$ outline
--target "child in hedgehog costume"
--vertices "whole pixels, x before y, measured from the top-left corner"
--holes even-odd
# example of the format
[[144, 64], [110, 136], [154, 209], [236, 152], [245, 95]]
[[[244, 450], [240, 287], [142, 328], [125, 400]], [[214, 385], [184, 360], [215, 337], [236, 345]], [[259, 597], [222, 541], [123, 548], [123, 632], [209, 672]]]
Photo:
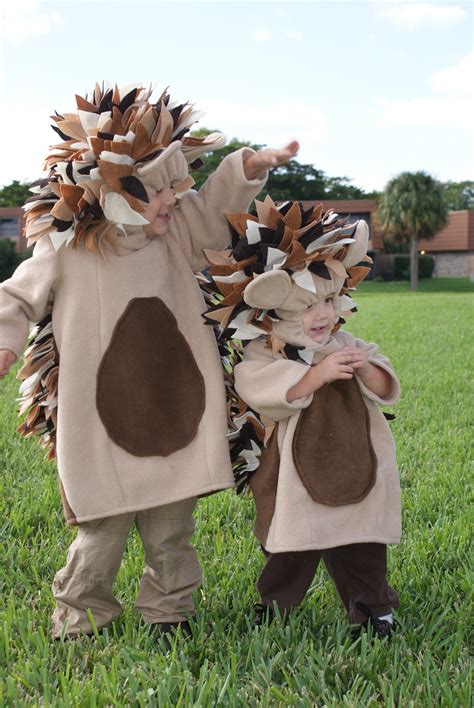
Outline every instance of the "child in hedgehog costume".
[[136, 525], [145, 549], [145, 568], [135, 604], [146, 622], [168, 631], [194, 612], [192, 594], [202, 579], [196, 554], [189, 542], [194, 530], [193, 512], [198, 496], [234, 486], [225, 435], [225, 400], [215, 340], [200, 318], [205, 307], [194, 273], [205, 265], [202, 247], [225, 247], [224, 211], [246, 208], [264, 184], [267, 167], [282, 164], [297, 151], [296, 142], [279, 151], [243, 149], [227, 156], [199, 192], [192, 191], [189, 170], [201, 153], [223, 146], [224, 139], [218, 132], [201, 139], [186, 135], [198, 116], [191, 104], [172, 103], [166, 90], [155, 104], [150, 102], [151, 91], [135, 85], [119, 90], [97, 85], [91, 98], [77, 96], [77, 112], [53, 117], [62, 142], [53, 146], [46, 160], [47, 178], [38, 183], [26, 208], [26, 234], [35, 251], [0, 288], [0, 377], [23, 351], [29, 321], [40, 322], [20, 376], [25, 435], [39, 433], [57, 463], [67, 522], [80, 526], [64, 567], [55, 577], [53, 635], [91, 633], [88, 609], [100, 629], [119, 615], [122, 609], [112, 590], [132, 524]]
[[323, 559], [353, 624], [371, 627], [378, 637], [389, 636], [393, 629], [392, 609], [398, 607], [397, 593], [387, 584], [386, 545], [400, 542], [400, 495], [394, 442], [385, 418], [377, 405], [393, 405], [399, 398], [399, 384], [387, 358], [379, 353], [376, 344], [369, 344], [339, 329], [343, 315], [356, 309], [348, 293], [368, 272], [371, 260], [366, 256], [368, 229], [364, 221], [351, 224], [331, 211], [323, 215], [321, 205], [305, 211], [299, 203], [287, 203], [277, 208], [268, 196], [264, 203], [256, 202], [257, 218], [248, 214], [227, 214], [233, 233], [233, 250], [207, 254], [217, 295], [205, 318], [217, 327], [222, 341], [227, 341], [228, 359], [237, 361], [231, 339], [251, 340], [244, 348], [243, 360], [234, 367], [236, 396], [232, 399], [233, 458], [239, 473], [237, 481], [243, 489], [245, 469], [256, 504], [255, 532], [267, 559], [256, 585], [261, 599], [257, 608], [256, 625], [273, 616], [275, 604], [284, 615], [301, 602], [312, 581], [319, 561]]

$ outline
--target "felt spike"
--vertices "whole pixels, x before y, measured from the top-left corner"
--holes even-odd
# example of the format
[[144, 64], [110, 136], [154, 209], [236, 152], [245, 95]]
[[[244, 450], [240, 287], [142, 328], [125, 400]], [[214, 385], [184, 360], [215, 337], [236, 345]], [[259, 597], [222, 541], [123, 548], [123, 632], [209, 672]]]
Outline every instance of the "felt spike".
[[98, 112], [96, 104], [90, 102], [84, 98], [76, 94], [75, 99], [76, 97], [76, 105], [79, 110], [87, 112], [96, 113]]
[[324, 279], [331, 280], [331, 275], [325, 263], [321, 261], [314, 261], [308, 265], [308, 270], [315, 275]]
[[209, 249], [204, 249], [203, 252], [208, 261], [213, 265], [226, 265], [230, 264], [231, 260], [231, 251], [217, 251]]
[[266, 226], [271, 229], [277, 229], [279, 224], [284, 223], [282, 217], [278, 211], [278, 209], [269, 207], [269, 210], [267, 219]]
[[291, 247], [289, 255], [285, 264], [286, 268], [296, 269], [300, 264], [304, 264], [306, 255], [305, 249], [296, 241], [291, 242]]
[[62, 198], [71, 211], [72, 212], [78, 212], [78, 203], [81, 198], [83, 194], [83, 189], [80, 187], [72, 185], [63, 184], [61, 187], [61, 194]]
[[245, 233], [247, 240], [249, 244], [257, 243], [261, 241], [261, 237], [260, 232], [258, 227], [263, 225], [255, 221], [251, 220], [247, 220], [246, 225], [246, 229]]
[[333, 259], [329, 258], [325, 260], [325, 265], [331, 270], [338, 276], [343, 278], [347, 278], [347, 273], [345, 268], [340, 261]]
[[119, 177], [119, 181], [123, 189], [129, 194], [139, 200], [148, 203], [149, 199], [145, 188], [140, 180], [132, 175], [127, 176]]
[[266, 225], [270, 210], [268, 205], [261, 201], [255, 200], [255, 206], [256, 208], [258, 221]]
[[313, 293], [316, 293], [316, 287], [313, 279], [308, 269], [299, 270], [292, 274], [292, 278], [296, 283], [300, 287]]
[[277, 208], [275, 203], [271, 197], [270, 195], [266, 195], [266, 196], [264, 200], [264, 204], [268, 207], [277, 210]]
[[253, 221], [257, 222], [257, 219], [251, 215], [243, 213], [235, 213], [231, 214], [223, 214], [229, 223], [235, 230], [240, 237], [245, 236], [248, 221]]
[[301, 226], [301, 210], [298, 202], [293, 202], [290, 209], [286, 213], [283, 218], [284, 223], [292, 230], [298, 230]]

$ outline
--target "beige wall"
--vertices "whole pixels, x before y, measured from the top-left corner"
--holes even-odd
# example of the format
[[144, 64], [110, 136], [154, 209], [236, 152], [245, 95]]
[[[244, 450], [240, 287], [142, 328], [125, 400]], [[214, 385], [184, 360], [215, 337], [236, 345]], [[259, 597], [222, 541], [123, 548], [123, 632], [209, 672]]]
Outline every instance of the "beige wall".
[[433, 277], [468, 277], [474, 274], [474, 251], [469, 252], [453, 253], [431, 253], [435, 261], [435, 268], [433, 273]]

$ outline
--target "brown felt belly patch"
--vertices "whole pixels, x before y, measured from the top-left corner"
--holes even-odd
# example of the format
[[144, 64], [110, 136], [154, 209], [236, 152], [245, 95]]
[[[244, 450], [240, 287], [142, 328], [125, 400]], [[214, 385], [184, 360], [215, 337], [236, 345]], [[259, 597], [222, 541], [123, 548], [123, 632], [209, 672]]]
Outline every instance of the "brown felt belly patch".
[[337, 506], [357, 503], [363, 500], [375, 484], [376, 476], [376, 460], [370, 439], [369, 415], [356, 380], [333, 381], [316, 391], [310, 406], [302, 411], [297, 424], [293, 441], [293, 456], [296, 469], [306, 489], [313, 500], [319, 503], [331, 506]]
[[110, 342], [99, 367], [97, 382], [97, 407], [99, 415], [111, 439], [119, 446], [135, 456], [167, 456], [187, 446], [194, 438], [205, 408], [205, 390], [204, 381], [188, 344], [178, 328], [176, 319], [163, 301], [156, 297], [131, 299], [117, 323]]

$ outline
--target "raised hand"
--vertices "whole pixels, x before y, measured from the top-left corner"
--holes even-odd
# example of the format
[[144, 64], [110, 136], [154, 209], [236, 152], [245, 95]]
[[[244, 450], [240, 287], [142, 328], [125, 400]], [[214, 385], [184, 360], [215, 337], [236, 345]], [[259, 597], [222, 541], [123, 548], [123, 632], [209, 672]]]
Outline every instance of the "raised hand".
[[285, 164], [289, 160], [296, 155], [300, 146], [296, 140], [289, 143], [284, 147], [280, 149], [265, 148], [255, 153], [249, 155], [244, 161], [244, 172], [248, 180], [262, 178], [267, 170]]

